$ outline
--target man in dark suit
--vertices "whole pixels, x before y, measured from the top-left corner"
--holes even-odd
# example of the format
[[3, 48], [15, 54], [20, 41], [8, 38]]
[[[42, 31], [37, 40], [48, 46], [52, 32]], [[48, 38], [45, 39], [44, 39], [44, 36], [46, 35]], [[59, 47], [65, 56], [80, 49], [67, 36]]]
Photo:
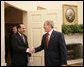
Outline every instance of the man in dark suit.
[[8, 63], [8, 57], [9, 45], [9, 40], [7, 36], [5, 36], [5, 63], [9, 64]]
[[5, 35], [5, 60], [7, 64], [7, 66], [12, 66], [11, 61], [12, 54], [11, 41], [12, 40], [11, 36], [17, 32], [17, 26], [12, 26], [14, 27], [10, 28], [10, 33], [9, 31], [8, 35]]
[[54, 26], [54, 25], [53, 21], [46, 21], [44, 24], [45, 33], [46, 31], [47, 33], [43, 35], [42, 41], [40, 46], [34, 49], [32, 48], [30, 48], [32, 54], [33, 53], [35, 52], [35, 53], [40, 51], [44, 49], [44, 52], [45, 56], [44, 54], [45, 58], [45, 66], [66, 66], [67, 65], [66, 52], [66, 47], [64, 37], [62, 34], [63, 33], [58, 32], [53, 30]]
[[30, 52], [29, 54], [29, 49], [26, 35], [24, 35], [25, 30], [25, 26], [23, 24], [19, 24], [17, 27], [18, 32], [12, 35], [12, 55], [13, 53], [12, 58], [12, 65], [15, 66], [26, 66], [28, 62], [28, 56], [31, 56]]

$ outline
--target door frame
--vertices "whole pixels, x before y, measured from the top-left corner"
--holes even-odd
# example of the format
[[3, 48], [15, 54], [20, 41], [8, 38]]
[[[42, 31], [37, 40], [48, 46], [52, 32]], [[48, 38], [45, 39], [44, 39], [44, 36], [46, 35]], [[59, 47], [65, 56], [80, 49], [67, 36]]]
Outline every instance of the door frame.
[[[5, 11], [5, 4], [6, 2], [5, 1], [1, 1], [1, 66], [6, 66], [7, 64], [5, 62], [5, 13], [4, 15]], [[27, 11], [24, 10], [20, 8], [18, 8], [13, 5], [10, 5], [13, 7], [22, 11], [23, 11], [23, 24], [26, 25], [27, 28], [28, 17], [27, 16]], [[25, 33], [26, 34], [28, 34], [27, 30]]]

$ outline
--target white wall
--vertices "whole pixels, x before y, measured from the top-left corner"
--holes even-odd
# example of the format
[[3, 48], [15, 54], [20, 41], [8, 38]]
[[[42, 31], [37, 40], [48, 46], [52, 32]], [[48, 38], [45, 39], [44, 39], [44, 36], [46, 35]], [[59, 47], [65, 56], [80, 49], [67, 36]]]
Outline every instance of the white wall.
[[5, 39], [4, 32], [4, 2], [1, 2], [1, 66], [7, 65], [5, 63], [5, 40], [4, 37]]
[[[77, 5], [78, 7], [78, 24], [83, 24], [83, 1], [5, 1], [8, 3], [16, 7], [26, 11], [36, 11], [37, 10], [37, 6], [41, 6], [47, 9], [48, 10], [52, 10], [56, 9], [57, 11], [57, 15], [58, 13], [57, 17], [57, 21], [61, 23], [63, 23], [63, 7], [62, 9], [63, 4], [73, 5]], [[61, 20], [60, 21], [60, 19], [61, 19]]]
[[[58, 17], [58, 21], [62, 23], [63, 23], [63, 7], [62, 9], [63, 4], [73, 5], [77, 5], [78, 7], [78, 24], [83, 24], [83, 1], [50, 1], [42, 2], [44, 1], [39, 1], [38, 4], [39, 5], [46, 8], [47, 9], [51, 10], [52, 9], [57, 9], [58, 14], [57, 12], [58, 16], [57, 14]], [[61, 20], [60, 21], [60, 19], [61, 19]]]

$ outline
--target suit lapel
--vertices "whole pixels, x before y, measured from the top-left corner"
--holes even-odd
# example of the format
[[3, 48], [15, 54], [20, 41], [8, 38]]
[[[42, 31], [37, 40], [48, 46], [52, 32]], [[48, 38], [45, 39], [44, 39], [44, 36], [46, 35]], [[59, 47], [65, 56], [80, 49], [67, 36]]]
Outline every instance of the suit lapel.
[[[23, 40], [19, 34], [18, 32], [17, 35], [17, 36], [21, 43], [22, 42], [24, 44], [25, 44]], [[25, 36], [24, 35], [24, 37], [25, 37]], [[26, 41], [26, 38], [25, 39]]]
[[49, 43], [48, 44], [48, 48], [50, 46], [52, 41], [54, 38], [54, 31], [53, 31], [50, 37]]
[[47, 33], [45, 36], [45, 44], [47, 50]]
[[[48, 49], [49, 47], [51, 44], [51, 43], [54, 38], [54, 29], [50, 37], [50, 39], [48, 45]], [[47, 47], [47, 42], [46, 44], [46, 49]], [[46, 36], [47, 38], [47, 33]]]

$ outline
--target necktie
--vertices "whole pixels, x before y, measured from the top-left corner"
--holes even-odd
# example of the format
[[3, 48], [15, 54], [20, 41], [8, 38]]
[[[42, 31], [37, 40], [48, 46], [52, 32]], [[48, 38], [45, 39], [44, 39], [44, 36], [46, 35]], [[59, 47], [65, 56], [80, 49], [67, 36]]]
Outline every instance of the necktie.
[[22, 38], [25, 44], [25, 39], [23, 35], [21, 35]]
[[47, 49], [48, 47], [49, 37], [49, 33], [47, 33], [47, 41], [46, 39], [47, 43], [46, 41], [47, 45]]

